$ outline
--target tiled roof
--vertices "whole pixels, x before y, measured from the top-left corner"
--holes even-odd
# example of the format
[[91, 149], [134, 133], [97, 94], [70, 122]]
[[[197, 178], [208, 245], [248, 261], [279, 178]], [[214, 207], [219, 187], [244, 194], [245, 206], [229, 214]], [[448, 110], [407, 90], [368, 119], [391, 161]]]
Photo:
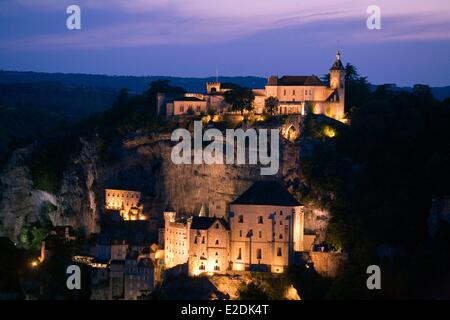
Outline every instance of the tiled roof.
[[325, 86], [325, 85], [318, 77], [314, 75], [309, 75], [311, 76], [284, 76], [280, 78], [273, 76], [269, 78], [267, 85], [270, 86]]
[[345, 69], [340, 59], [336, 59], [336, 60], [330, 69], [331, 70], [345, 70]]
[[209, 217], [205, 217], [193, 216], [192, 218], [191, 229], [200, 230], [206, 230], [210, 228], [216, 221], [222, 224], [222, 225], [226, 230], [230, 230], [230, 228], [227, 222], [223, 218]]
[[260, 181], [255, 183], [240, 196], [230, 204], [253, 205], [263, 205], [286, 206], [302, 206], [279, 182], [275, 181]]
[[205, 101], [196, 97], [178, 97], [180, 98], [175, 98], [174, 101]]

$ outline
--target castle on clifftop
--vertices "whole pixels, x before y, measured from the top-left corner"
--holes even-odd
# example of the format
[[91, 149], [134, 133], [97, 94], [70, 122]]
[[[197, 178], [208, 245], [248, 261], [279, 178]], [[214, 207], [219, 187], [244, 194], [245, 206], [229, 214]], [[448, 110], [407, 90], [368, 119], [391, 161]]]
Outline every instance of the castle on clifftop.
[[[265, 102], [268, 97], [276, 97], [279, 102], [276, 114], [297, 114], [304, 115], [309, 112], [316, 114], [323, 114], [340, 121], [345, 119], [344, 105], [345, 101], [345, 69], [341, 60], [340, 52], [338, 51], [334, 62], [329, 71], [329, 86], [320, 80], [316, 75], [298, 76], [270, 76], [264, 89], [253, 89], [255, 99], [253, 103], [255, 115], [265, 113]], [[170, 117], [175, 116], [212, 112], [218, 114], [230, 112], [230, 107], [226, 102], [223, 94], [231, 88], [224, 87], [220, 82], [206, 83], [206, 94], [198, 93], [186, 93], [182, 96], [171, 97], [162, 93], [158, 94], [157, 101], [158, 114]]]

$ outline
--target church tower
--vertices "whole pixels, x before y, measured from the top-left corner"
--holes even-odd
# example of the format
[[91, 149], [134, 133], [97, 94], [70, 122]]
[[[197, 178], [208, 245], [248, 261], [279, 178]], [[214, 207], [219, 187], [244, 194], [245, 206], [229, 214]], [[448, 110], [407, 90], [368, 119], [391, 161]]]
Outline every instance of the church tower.
[[335, 90], [335, 98], [334, 102], [338, 104], [334, 109], [333, 113], [335, 118], [339, 119], [344, 117], [345, 99], [345, 80], [346, 72], [341, 60], [341, 56], [338, 50], [336, 54], [336, 59], [331, 68], [330, 69], [330, 88]]
[[334, 63], [330, 69], [330, 87], [333, 89], [344, 89], [345, 85], [345, 73], [346, 75], [345, 69], [341, 61], [341, 56], [339, 51], [337, 51], [336, 55], [336, 59]]

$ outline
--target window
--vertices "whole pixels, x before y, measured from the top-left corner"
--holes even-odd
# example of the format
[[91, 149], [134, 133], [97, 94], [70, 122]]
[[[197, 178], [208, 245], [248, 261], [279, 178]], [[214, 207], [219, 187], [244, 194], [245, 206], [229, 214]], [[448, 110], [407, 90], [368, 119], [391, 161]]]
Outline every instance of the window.
[[279, 224], [282, 225], [283, 225], [283, 221], [281, 219]]
[[202, 240], [202, 244], [205, 244], [205, 237], [203, 235]]
[[200, 112], [200, 106], [196, 106], [196, 111], [199, 112]]
[[284, 90], [284, 95], [286, 95], [286, 90]]
[[243, 223], [244, 222], [244, 218], [243, 215], [239, 215], [238, 218], [238, 223]]
[[215, 228], [218, 229], [219, 229], [219, 223], [216, 223]]
[[182, 104], [180, 107], [180, 112], [183, 113], [184, 111], [184, 107]]
[[199, 267], [199, 270], [205, 270], [205, 267], [202, 263]]
[[220, 267], [216, 265], [214, 268], [215, 271], [220, 271]]
[[197, 236], [195, 236], [194, 240], [194, 244], [197, 244]]
[[259, 231], [258, 233], [260, 240], [262, 237], [262, 231]]
[[293, 95], [295, 95], [295, 90], [293, 90]]
[[241, 260], [242, 258], [242, 252], [241, 248], [239, 248], [238, 253], [237, 260]]
[[283, 239], [283, 235], [281, 234], [279, 234], [279, 238], [280, 240]]
[[282, 255], [282, 249], [283, 248], [279, 247], [277, 249], [277, 256], [281, 257]]
[[242, 237], [242, 230], [239, 230], [239, 237], [243, 238]]
[[281, 212], [280, 210], [280, 216], [284, 215], [283, 214], [282, 210]]
[[217, 239], [216, 238], [215, 245], [219, 245], [219, 240]]
[[258, 259], [262, 259], [262, 253], [261, 249], [257, 249], [256, 252], [256, 258]]
[[258, 224], [263, 224], [263, 216], [259, 216], [258, 219]]

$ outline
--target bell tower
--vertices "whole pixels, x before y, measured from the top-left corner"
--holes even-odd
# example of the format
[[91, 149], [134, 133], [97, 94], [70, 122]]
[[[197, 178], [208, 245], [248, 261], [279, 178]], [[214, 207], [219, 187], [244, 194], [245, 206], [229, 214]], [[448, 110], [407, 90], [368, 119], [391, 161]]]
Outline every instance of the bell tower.
[[337, 51], [336, 55], [336, 59], [331, 68], [330, 69], [330, 87], [333, 89], [344, 89], [345, 85], [345, 73], [346, 75], [345, 69], [341, 61], [341, 56], [339, 51]]

